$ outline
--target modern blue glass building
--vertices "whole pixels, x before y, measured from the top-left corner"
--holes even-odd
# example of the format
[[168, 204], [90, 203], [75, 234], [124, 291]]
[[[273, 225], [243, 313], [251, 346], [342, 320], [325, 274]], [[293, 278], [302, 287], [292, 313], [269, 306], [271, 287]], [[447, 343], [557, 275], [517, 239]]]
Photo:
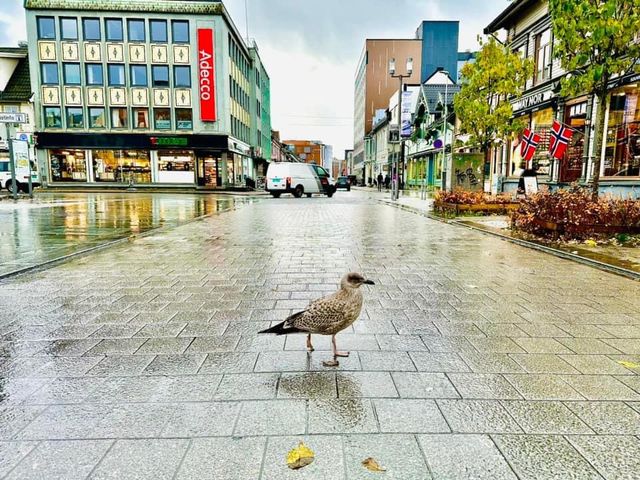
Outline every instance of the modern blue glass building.
[[449, 72], [451, 78], [457, 79], [459, 21], [433, 21], [429, 20], [421, 22], [416, 31], [416, 38], [422, 40], [421, 83], [424, 83], [440, 66]]

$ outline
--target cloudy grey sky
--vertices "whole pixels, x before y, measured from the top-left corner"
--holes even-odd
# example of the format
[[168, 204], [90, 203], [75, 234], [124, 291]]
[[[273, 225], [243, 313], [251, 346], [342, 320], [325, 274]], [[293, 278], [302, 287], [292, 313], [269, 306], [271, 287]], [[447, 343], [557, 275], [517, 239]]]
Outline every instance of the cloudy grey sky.
[[[475, 49], [477, 45], [476, 37], [491, 20], [508, 5], [508, 0], [459, 0], [455, 2], [448, 0], [246, 0], [248, 6], [249, 36], [257, 40], [261, 57], [271, 78], [273, 128], [280, 131], [283, 139], [306, 139], [321, 140], [334, 146], [334, 155], [342, 159], [344, 148], [351, 148], [353, 140], [353, 88], [355, 68], [366, 38], [413, 38], [416, 29], [421, 20], [460, 20], [459, 50]], [[13, 45], [26, 38], [22, 0], [0, 0], [0, 45]], [[226, 0], [224, 2], [240, 32], [245, 33], [245, 0]]]

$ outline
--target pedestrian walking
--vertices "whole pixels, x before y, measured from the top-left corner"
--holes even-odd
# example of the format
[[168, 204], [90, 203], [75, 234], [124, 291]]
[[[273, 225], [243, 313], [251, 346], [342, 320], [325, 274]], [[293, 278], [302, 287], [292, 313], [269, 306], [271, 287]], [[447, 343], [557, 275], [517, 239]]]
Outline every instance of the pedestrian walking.
[[381, 172], [380, 172], [377, 177], [377, 179], [378, 191], [381, 192], [382, 188], [383, 177]]
[[384, 181], [386, 190], [389, 190], [390, 184], [391, 179], [390, 178], [388, 174], [386, 174], [384, 178]]

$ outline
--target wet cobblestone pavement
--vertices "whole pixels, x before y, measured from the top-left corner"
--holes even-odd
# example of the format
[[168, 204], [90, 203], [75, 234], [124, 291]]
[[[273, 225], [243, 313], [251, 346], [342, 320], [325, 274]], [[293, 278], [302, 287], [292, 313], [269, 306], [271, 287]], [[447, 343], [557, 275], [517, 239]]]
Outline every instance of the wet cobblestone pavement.
[[[639, 283], [378, 203], [361, 192], [339, 193], [334, 198], [270, 199], [138, 239], [50, 269], [0, 281], [0, 477], [11, 479], [139, 478], [216, 479], [468, 479], [637, 478], [640, 467], [640, 304]], [[335, 288], [342, 273], [358, 270], [377, 282], [364, 290], [365, 306], [360, 320], [337, 337], [340, 348], [352, 351], [334, 370], [321, 365], [329, 356], [329, 338], [314, 337], [315, 353], [304, 351], [304, 336], [259, 336], [255, 333]], [[316, 453], [316, 461], [298, 472], [287, 469], [286, 455], [301, 439]], [[366, 471], [360, 462], [372, 456], [388, 470], [383, 474]]]
[[243, 203], [252, 199], [225, 195], [167, 194], [126, 192], [114, 193], [56, 193], [38, 192], [33, 200], [24, 198], [16, 202], [5, 200], [0, 202], [0, 275], [21, 270], [120, 239], [161, 227], [178, 225], [201, 216], [232, 208], [237, 203]]

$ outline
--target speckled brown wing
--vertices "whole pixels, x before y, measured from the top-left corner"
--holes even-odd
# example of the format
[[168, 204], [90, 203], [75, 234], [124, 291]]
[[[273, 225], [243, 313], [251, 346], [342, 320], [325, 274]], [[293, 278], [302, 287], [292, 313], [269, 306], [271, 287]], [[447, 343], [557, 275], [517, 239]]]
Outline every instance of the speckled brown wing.
[[360, 295], [355, 297], [351, 296], [346, 298], [343, 296], [334, 294], [314, 301], [303, 311], [293, 315], [287, 319], [287, 325], [312, 333], [323, 334], [334, 334], [345, 328], [355, 321], [359, 315], [362, 303]]

